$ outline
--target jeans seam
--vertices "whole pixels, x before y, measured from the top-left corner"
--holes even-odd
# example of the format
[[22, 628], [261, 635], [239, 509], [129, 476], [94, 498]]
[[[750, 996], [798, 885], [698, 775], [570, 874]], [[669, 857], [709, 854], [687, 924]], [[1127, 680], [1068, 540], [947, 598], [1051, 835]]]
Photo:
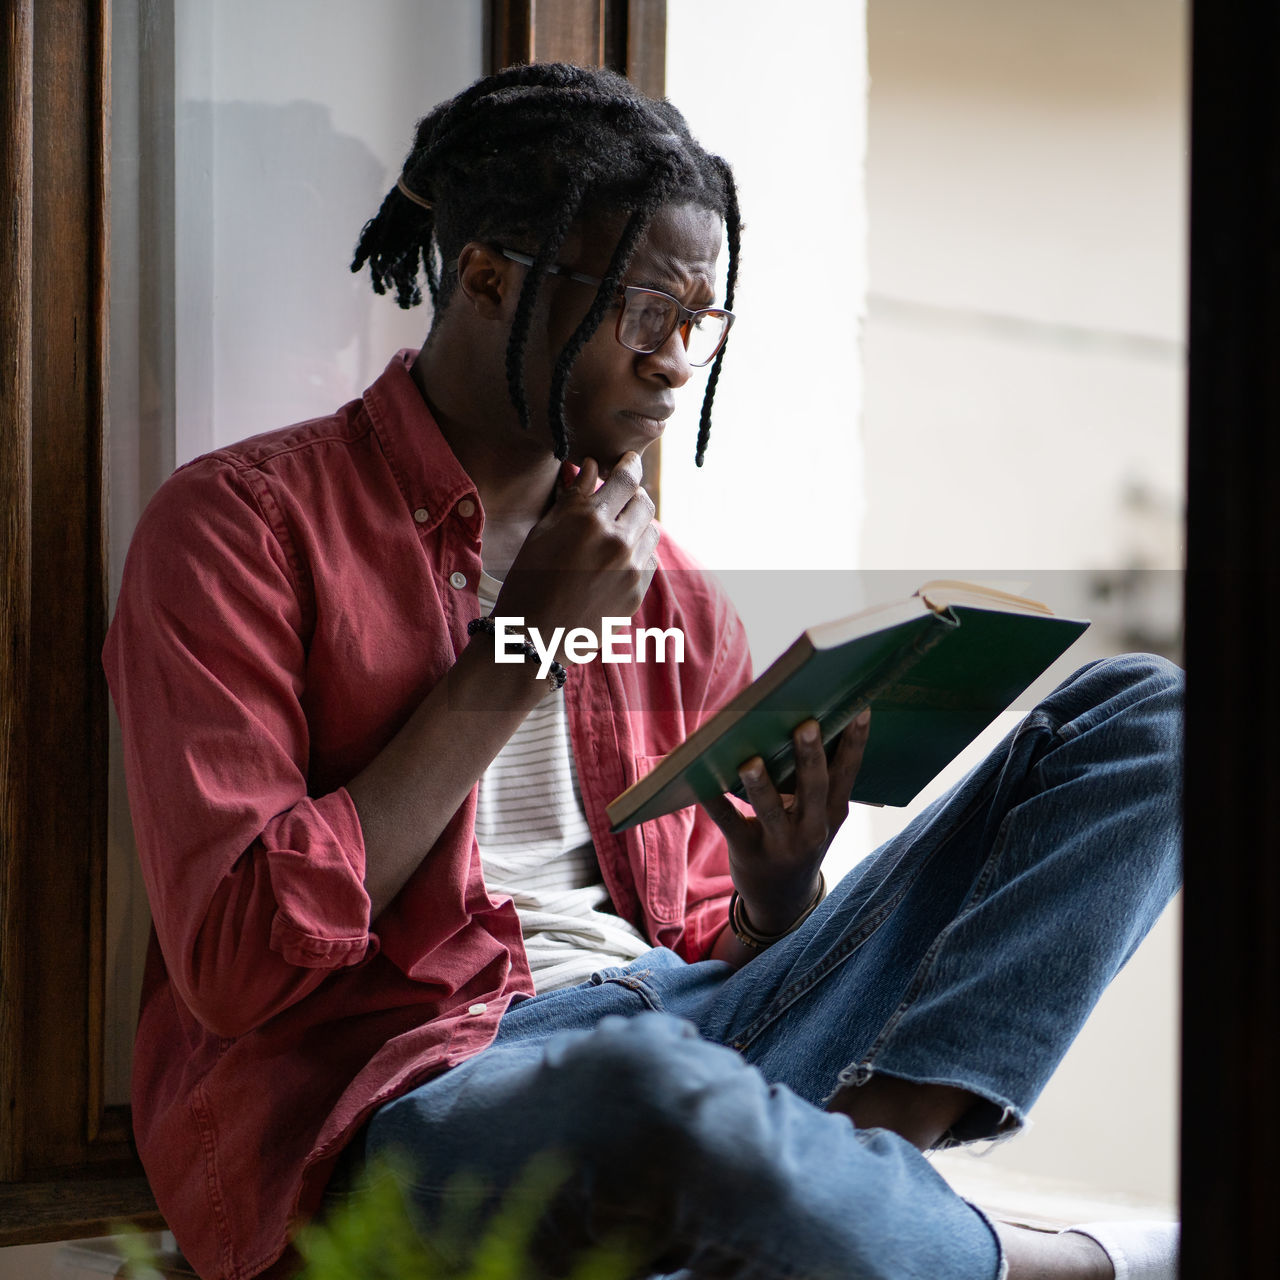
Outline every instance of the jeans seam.
[[1003, 821], [970, 895], [948, 923], [937, 935], [923, 957], [901, 1002], [887, 1020], [879, 1035], [858, 1066], [870, 1069], [906, 1014], [918, 999], [922, 990], [932, 973], [937, 956], [959, 926], [966, 921], [983, 897], [1006, 845], [1008, 825], [1013, 815], [1008, 813]]
[[838, 946], [827, 952], [817, 964], [807, 969], [801, 977], [775, 996], [767, 1008], [750, 1024], [728, 1042], [731, 1047], [740, 1052], [744, 1050], [796, 1001], [842, 963], [870, 937], [894, 911], [910, 888], [910, 884], [904, 886], [873, 915], [863, 921], [857, 931], [846, 936]]
[[603, 978], [602, 983], [609, 983], [622, 986], [637, 994], [652, 1011], [663, 1013], [667, 1012], [660, 996], [644, 981], [652, 975], [652, 970], [647, 969], [633, 974], [625, 974]]

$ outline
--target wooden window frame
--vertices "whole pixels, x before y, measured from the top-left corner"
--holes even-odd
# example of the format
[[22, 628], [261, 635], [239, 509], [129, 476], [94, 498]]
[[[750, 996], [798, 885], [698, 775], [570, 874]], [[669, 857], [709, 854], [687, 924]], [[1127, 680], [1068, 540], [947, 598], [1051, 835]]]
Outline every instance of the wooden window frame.
[[127, 1111], [103, 1101], [103, 1013], [105, 1001], [107, 702], [99, 655], [106, 622], [105, 468], [109, 179], [108, 159], [110, 0], [7, 0], [0, 40], [5, 96], [0, 112], [0, 197], [5, 203], [0, 260], [0, 357], [4, 362], [0, 438], [0, 875], [0, 1246], [100, 1232], [119, 1216], [154, 1226], [160, 1222], [131, 1146]]
[[[150, 1229], [163, 1225], [133, 1149], [128, 1107], [105, 1105], [103, 1091], [106, 929], [108, 700], [99, 657], [107, 620], [106, 469], [109, 235], [110, 0], [5, 0], [0, 25], [0, 213], [0, 796], [0, 1247], [106, 1233], [123, 1220]], [[603, 62], [644, 77], [644, 87], [660, 94], [665, 54], [665, 0], [540, 0], [536, 8], [489, 0], [485, 7], [489, 51], [500, 48], [503, 64], [544, 56]]]
[[[0, 26], [0, 555], [0, 1246], [99, 1233], [123, 1218], [154, 1227], [160, 1221], [129, 1145], [127, 1112], [102, 1105], [107, 703], [98, 657], [106, 620], [105, 475], [109, 58], [109, 0], [6, 0]], [[1271, 1154], [1280, 1043], [1270, 1025], [1280, 998], [1280, 814], [1266, 794], [1280, 772], [1280, 672], [1271, 653], [1280, 615], [1280, 256], [1274, 246], [1280, 211], [1280, 99], [1280, 10], [1218, 0], [1193, 7], [1187, 635], [1188, 695], [1182, 1169], [1185, 1275], [1262, 1275], [1270, 1272], [1269, 1207], [1280, 1192], [1280, 1172]], [[663, 0], [493, 0], [489, 0], [488, 39], [492, 66], [539, 57], [578, 57], [630, 70], [647, 91], [662, 92]], [[587, 32], [590, 49], [563, 44]]]

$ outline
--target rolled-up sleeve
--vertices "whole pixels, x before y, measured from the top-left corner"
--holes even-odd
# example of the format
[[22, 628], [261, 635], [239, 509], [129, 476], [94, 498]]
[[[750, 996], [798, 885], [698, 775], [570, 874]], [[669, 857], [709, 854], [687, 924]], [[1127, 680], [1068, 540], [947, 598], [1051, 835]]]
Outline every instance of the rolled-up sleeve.
[[370, 937], [369, 900], [364, 888], [364, 843], [353, 803], [344, 788], [314, 797], [308, 794], [309, 731], [303, 706], [309, 607], [305, 572], [235, 467], [214, 457], [193, 464], [168, 481], [144, 513], [130, 551], [103, 661], [120, 720], [133, 823], [157, 934], [172, 981], [196, 1017], [218, 1035], [240, 1035], [312, 991], [328, 971], [360, 962], [376, 944]]
[[350, 797], [345, 788], [317, 800], [305, 799], [268, 826], [259, 843], [268, 865], [271, 891], [275, 907], [270, 933], [270, 945], [287, 963], [309, 968], [335, 968], [362, 960], [369, 946], [369, 900], [363, 886], [364, 862], [359, 822]]

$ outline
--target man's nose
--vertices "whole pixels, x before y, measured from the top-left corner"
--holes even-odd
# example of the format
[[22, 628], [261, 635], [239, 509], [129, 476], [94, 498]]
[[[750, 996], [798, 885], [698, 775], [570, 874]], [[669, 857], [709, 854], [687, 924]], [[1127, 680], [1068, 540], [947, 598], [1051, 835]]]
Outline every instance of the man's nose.
[[652, 369], [663, 376], [669, 386], [677, 388], [688, 382], [692, 374], [692, 366], [689, 361], [684, 337], [685, 329], [677, 325], [661, 346], [644, 357], [644, 360], [653, 362]]

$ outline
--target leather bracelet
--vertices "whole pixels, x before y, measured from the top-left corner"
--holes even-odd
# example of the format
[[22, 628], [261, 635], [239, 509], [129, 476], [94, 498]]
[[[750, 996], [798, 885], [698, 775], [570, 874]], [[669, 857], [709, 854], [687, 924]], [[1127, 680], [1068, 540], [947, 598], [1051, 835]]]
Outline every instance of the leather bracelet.
[[734, 890], [729, 903], [729, 924], [735, 936], [745, 945], [755, 950], [763, 950], [796, 931], [800, 928], [826, 896], [827, 889], [824, 875], [820, 870], [818, 890], [813, 900], [794, 922], [784, 932], [774, 935], [764, 935], [757, 932], [748, 924], [738, 891]]
[[[482, 616], [470, 621], [467, 626], [468, 636], [484, 633], [491, 636], [495, 635], [496, 627], [492, 616]], [[567, 680], [567, 669], [558, 662], [553, 659], [550, 663], [547, 679], [552, 688], [557, 691], [562, 690]], [[525, 640], [522, 645], [522, 653], [526, 660], [541, 664], [543, 657], [531, 642]]]

